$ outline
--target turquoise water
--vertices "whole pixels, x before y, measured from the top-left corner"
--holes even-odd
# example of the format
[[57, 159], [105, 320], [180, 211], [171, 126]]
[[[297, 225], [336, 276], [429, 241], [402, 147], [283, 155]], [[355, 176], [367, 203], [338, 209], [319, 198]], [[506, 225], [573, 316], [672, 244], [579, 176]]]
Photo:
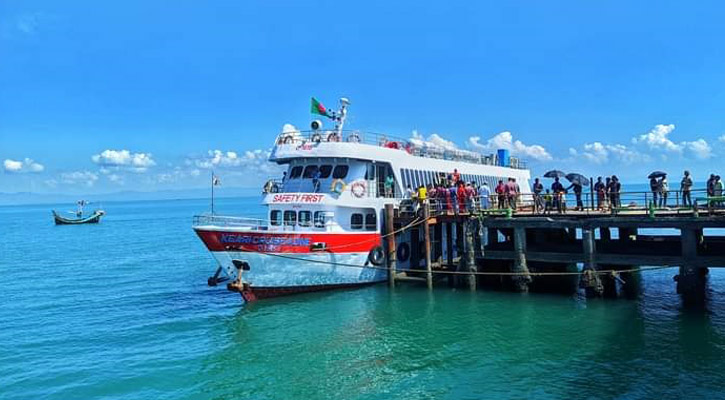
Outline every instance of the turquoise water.
[[[586, 300], [571, 296], [457, 291], [442, 287], [431, 292], [409, 285], [390, 292], [385, 285], [356, 290], [310, 294], [274, 299], [243, 307], [238, 295], [206, 286], [206, 278], [215, 270], [213, 261], [190, 229], [191, 215], [208, 208], [206, 200], [106, 203], [108, 215], [100, 225], [54, 227], [48, 206], [0, 207], [0, 399], [405, 399], [428, 398], [453, 399], [567, 398], [586, 399], [630, 399], [725, 398], [725, 271], [712, 270], [708, 311], [684, 311], [671, 278], [675, 269], [646, 272], [640, 300]], [[255, 199], [223, 199], [217, 204], [221, 212], [260, 213]]]

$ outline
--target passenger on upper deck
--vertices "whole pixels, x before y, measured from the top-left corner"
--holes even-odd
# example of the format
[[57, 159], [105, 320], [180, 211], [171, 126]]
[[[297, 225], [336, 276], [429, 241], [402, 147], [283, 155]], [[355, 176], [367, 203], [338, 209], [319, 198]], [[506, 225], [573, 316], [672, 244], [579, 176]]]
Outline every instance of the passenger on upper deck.
[[389, 174], [385, 179], [384, 183], [385, 197], [393, 197], [393, 193], [394, 179], [392, 175], [393, 174]]

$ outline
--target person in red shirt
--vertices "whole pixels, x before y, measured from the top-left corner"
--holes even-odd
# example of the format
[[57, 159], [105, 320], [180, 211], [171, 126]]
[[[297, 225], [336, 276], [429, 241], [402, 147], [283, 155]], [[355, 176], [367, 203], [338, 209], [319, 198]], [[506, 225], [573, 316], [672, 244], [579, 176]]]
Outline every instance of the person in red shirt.
[[457, 195], [459, 207], [459, 209], [461, 213], [466, 212], [466, 205], [467, 193], [465, 188], [462, 182], [461, 182], [459, 183], [458, 184]]
[[497, 194], [498, 202], [498, 208], [500, 209], [505, 208], [506, 196], [506, 187], [503, 182], [502, 180], [499, 180], [497, 185], [495, 188], [495, 193]]
[[475, 204], [477, 192], [473, 187], [472, 183], [469, 182], [466, 186], [465, 189], [466, 190], [467, 208], [472, 212], [475, 208]]
[[454, 185], [458, 185], [460, 180], [460, 174], [457, 169], [454, 169], [452, 176], [453, 183]]

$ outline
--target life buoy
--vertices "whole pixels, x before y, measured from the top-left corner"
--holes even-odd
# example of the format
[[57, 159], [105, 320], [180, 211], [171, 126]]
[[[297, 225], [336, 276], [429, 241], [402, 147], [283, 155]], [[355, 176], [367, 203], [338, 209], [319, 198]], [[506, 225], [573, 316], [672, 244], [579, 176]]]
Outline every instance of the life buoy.
[[397, 256], [397, 260], [401, 262], [405, 262], [409, 259], [410, 255], [410, 248], [408, 244], [409, 243], [401, 243], [398, 247], [396, 252]]
[[315, 143], [317, 143], [321, 142], [322, 138], [322, 136], [318, 133], [314, 133], [311, 137], [311, 141]]
[[286, 136], [283, 140], [283, 144], [291, 144], [293, 141], [294, 140], [292, 136], [290, 135], [288, 136]]
[[391, 141], [386, 143], [385, 147], [393, 149], [399, 149], [399, 143], [394, 141]]
[[349, 135], [347, 141], [353, 143], [360, 143], [361, 140], [359, 135], [357, 133], [353, 133]]
[[338, 136], [334, 131], [327, 136], [327, 141], [330, 142], [337, 142], [339, 141], [339, 137]]
[[331, 192], [338, 194], [340, 194], [346, 189], [346, 185], [344, 181], [341, 179], [334, 179], [331, 185]]
[[376, 246], [369, 251], [368, 257], [368, 261], [372, 264], [376, 266], [380, 266], [384, 264], [385, 258], [385, 254], [384, 250], [382, 246]]
[[365, 194], [367, 189], [366, 186], [366, 182], [364, 181], [356, 181], [351, 184], [351, 191], [354, 196], [358, 198], [362, 198]]

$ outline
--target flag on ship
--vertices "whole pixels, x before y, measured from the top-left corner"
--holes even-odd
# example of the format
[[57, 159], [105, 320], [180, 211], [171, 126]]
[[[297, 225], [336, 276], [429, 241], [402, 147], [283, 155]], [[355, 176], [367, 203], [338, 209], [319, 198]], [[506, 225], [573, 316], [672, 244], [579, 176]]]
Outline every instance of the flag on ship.
[[320, 115], [325, 116], [329, 118], [333, 117], [332, 116], [325, 107], [325, 106], [313, 97], [311, 99], [311, 113]]

